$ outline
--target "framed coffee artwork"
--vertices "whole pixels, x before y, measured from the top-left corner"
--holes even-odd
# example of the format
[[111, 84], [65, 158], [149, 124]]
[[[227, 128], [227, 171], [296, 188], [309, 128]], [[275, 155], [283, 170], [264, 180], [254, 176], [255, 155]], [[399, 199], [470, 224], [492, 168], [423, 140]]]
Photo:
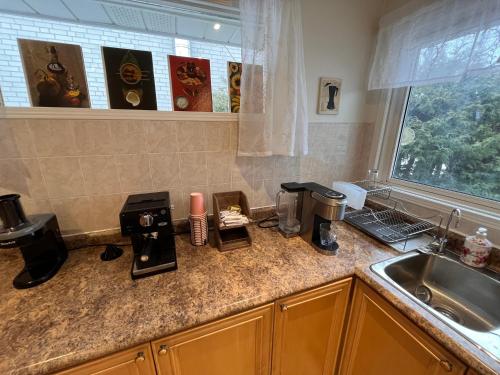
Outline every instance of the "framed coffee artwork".
[[187, 111], [212, 112], [212, 100], [210, 70], [210, 61], [205, 59], [168, 55], [169, 67], [174, 111]]
[[152, 53], [148, 51], [144, 51], [106, 47], [102, 47], [102, 52], [105, 68], [110, 108], [117, 109], [156, 110], [157, 106], [153, 67]]
[[90, 103], [81, 47], [77, 45], [21, 39], [17, 39], [22, 59], [26, 81], [32, 106], [37, 107], [75, 107], [90, 108]]
[[337, 78], [331, 78], [321, 77], [320, 80], [319, 89], [318, 110], [318, 114], [338, 114], [339, 109], [341, 92], [342, 80]]

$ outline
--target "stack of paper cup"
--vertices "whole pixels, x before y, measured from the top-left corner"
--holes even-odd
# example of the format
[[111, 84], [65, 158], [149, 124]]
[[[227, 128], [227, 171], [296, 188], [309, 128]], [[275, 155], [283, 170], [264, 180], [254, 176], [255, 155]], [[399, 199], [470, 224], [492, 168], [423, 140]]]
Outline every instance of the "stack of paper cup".
[[191, 233], [191, 243], [196, 246], [202, 246], [207, 244], [208, 240], [208, 228], [207, 213], [205, 209], [204, 200], [203, 194], [198, 192], [194, 192], [190, 194], [190, 213], [189, 218]]

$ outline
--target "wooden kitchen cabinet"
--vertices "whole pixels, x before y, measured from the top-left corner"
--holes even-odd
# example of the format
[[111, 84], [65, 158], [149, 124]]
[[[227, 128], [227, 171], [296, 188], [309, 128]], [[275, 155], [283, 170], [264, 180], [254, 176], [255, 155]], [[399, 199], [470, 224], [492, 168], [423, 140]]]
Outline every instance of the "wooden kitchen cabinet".
[[273, 307], [273, 303], [268, 305], [226, 318], [152, 342], [152, 346], [158, 375], [268, 375], [270, 371]]
[[148, 343], [103, 358], [98, 360], [92, 361], [76, 367], [57, 373], [57, 375], [143, 375], [156, 375], [150, 344]]
[[275, 303], [274, 338], [273, 346], [272, 375], [329, 375], [333, 374], [337, 359], [346, 312], [349, 299], [349, 293], [352, 279], [347, 279], [300, 294], [279, 300]]
[[364, 283], [357, 281], [354, 294], [347, 335], [340, 368], [340, 375], [431, 375], [452, 375], [465, 374], [466, 366], [448, 352], [410, 321], [379, 295]]

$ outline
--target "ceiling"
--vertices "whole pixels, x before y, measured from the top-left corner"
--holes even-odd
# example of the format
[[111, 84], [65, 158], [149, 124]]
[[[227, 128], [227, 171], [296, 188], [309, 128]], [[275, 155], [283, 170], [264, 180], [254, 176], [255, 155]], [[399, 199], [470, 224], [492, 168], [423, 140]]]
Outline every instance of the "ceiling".
[[[235, 45], [239, 45], [241, 41], [239, 21], [239, 11], [238, 0], [213, 0], [209, 1], [197, 0], [15, 0], [0, 0], [0, 12], [61, 20], [78, 23], [103, 26], [172, 36]], [[214, 22], [222, 25], [218, 31], [213, 28]]]

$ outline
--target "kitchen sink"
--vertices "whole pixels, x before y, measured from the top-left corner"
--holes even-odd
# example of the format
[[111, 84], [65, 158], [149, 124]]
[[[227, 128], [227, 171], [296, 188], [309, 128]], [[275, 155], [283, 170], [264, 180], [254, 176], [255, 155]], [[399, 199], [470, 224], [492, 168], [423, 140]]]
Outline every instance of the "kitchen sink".
[[500, 282], [499, 275], [491, 271], [476, 270], [461, 263], [456, 255], [447, 251], [442, 254], [436, 254], [431, 252], [414, 251], [370, 266], [372, 270], [461, 334], [467, 339], [500, 363]]

